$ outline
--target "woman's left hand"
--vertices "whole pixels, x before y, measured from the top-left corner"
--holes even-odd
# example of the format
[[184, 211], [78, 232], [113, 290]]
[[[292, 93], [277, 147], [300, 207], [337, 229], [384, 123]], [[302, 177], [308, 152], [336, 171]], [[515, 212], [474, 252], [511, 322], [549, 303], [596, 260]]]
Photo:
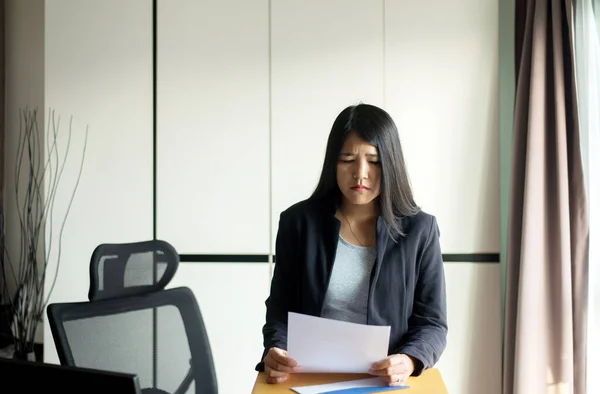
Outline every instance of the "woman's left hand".
[[394, 354], [381, 361], [374, 363], [369, 372], [370, 374], [383, 377], [390, 386], [397, 386], [404, 385], [409, 376], [414, 372], [414, 362], [407, 354]]

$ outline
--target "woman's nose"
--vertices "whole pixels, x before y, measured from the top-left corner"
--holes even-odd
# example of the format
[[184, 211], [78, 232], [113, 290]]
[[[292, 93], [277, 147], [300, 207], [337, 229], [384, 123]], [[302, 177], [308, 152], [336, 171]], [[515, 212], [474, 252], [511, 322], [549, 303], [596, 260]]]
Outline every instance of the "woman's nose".
[[364, 179], [368, 178], [368, 163], [365, 162], [361, 160], [357, 160], [357, 164], [355, 168], [354, 178], [357, 179]]

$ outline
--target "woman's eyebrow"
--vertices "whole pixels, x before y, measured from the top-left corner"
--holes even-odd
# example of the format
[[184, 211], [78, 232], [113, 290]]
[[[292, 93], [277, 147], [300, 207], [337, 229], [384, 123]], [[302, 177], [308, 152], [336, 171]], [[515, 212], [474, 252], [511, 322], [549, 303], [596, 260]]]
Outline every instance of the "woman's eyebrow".
[[[377, 158], [380, 156], [376, 153], [368, 153], [364, 156], [371, 158]], [[347, 152], [342, 152], [341, 151], [340, 156], [356, 156], [356, 154], [355, 153]]]

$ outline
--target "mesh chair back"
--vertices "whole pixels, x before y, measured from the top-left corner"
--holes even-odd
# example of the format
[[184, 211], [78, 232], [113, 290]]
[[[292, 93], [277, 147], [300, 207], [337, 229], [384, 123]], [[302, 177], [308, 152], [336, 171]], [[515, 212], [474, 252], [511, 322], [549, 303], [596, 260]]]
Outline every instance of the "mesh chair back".
[[57, 349], [61, 364], [82, 367], [137, 374], [144, 393], [217, 393], [217, 385], [210, 345], [201, 313], [193, 293], [186, 287], [163, 290], [175, 273], [179, 261], [177, 254], [169, 244], [160, 240], [140, 243], [120, 245], [114, 244], [98, 246], [93, 255], [90, 271], [91, 276], [89, 302], [50, 304], [48, 308], [49, 323]]
[[179, 255], [168, 242], [158, 240], [119, 244], [101, 244], [93, 252], [90, 264], [90, 287], [88, 297], [90, 301], [144, 294], [164, 289], [173, 277], [178, 267], [179, 261]]

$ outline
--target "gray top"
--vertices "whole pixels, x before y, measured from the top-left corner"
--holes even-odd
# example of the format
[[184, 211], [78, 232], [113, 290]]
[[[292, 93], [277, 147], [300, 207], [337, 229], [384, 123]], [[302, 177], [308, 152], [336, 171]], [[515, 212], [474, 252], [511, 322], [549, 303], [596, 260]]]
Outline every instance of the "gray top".
[[376, 256], [376, 247], [364, 247], [351, 244], [339, 236], [337, 250], [331, 275], [325, 297], [321, 317], [357, 323], [366, 324], [367, 318], [367, 307], [370, 275]]

